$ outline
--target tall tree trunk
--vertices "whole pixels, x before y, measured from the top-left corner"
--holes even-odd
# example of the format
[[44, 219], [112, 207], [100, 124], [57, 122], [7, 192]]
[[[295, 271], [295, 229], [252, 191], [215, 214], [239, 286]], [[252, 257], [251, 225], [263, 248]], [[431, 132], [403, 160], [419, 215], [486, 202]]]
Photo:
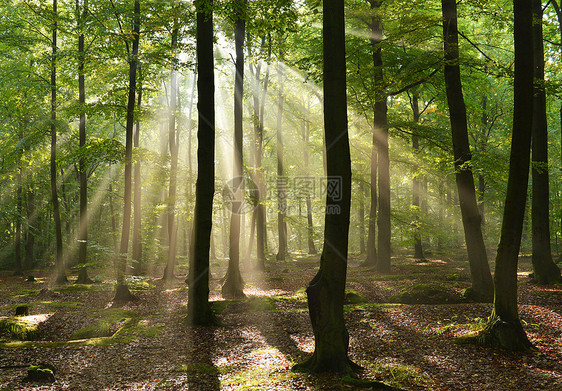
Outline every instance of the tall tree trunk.
[[445, 55], [445, 63], [444, 70], [446, 90], [449, 109], [453, 143], [454, 161], [458, 193], [472, 280], [472, 292], [475, 298], [485, 301], [493, 296], [493, 284], [482, 234], [480, 216], [476, 200], [474, 181], [471, 166], [471, 154], [468, 137], [468, 130], [466, 108], [464, 101], [460, 74], [458, 40], [456, 0], [442, 0], [444, 49]]
[[[188, 147], [187, 156], [188, 176], [188, 180], [186, 181], [187, 193], [187, 202], [191, 203], [192, 195], [192, 182], [193, 178], [192, 167], [192, 134], [193, 122], [192, 118], [193, 108], [193, 99], [195, 92], [195, 88], [197, 80], [197, 74], [195, 71], [194, 74], [191, 92], [188, 113], [188, 127]], [[189, 260], [191, 256], [192, 245], [188, 242], [193, 238], [193, 222], [187, 225], [184, 239], [185, 243], [185, 252]]]
[[[256, 172], [255, 176], [258, 190], [258, 204], [256, 210], [254, 211], [256, 223], [256, 234], [257, 268], [261, 270], [265, 269], [265, 236], [266, 232], [265, 223], [265, 206], [266, 192], [262, 160], [263, 160], [263, 142], [264, 120], [264, 110], [265, 100], [269, 82], [269, 66], [268, 64], [261, 92], [261, 100], [260, 97], [260, 72], [261, 66], [257, 66], [255, 72], [255, 88], [253, 96], [254, 132], [255, 144], [255, 164]], [[271, 50], [268, 51], [268, 60], [271, 54]]]
[[358, 212], [359, 216], [359, 240], [360, 254], [366, 254], [365, 237], [365, 198], [367, 193], [364, 182], [362, 180], [359, 185], [360, 189], [359, 200], [359, 208]]
[[[557, 13], [558, 24], [561, 40], [562, 38], [562, 13], [559, 5], [557, 1], [553, 0], [549, 3], [551, 3], [555, 9], [556, 15]], [[561, 129], [560, 140], [560, 146], [562, 151], [562, 104], [559, 110], [559, 118], [560, 122], [559, 124]], [[560, 252], [558, 256], [558, 263], [562, 262], [562, 252]], [[562, 217], [561, 215], [560, 222], [560, 229], [562, 232]], [[561, 155], [561, 159], [560, 163], [562, 166], [562, 152]], [[561, 47], [560, 46], [562, 52], [562, 45]]]
[[[385, 273], [390, 272], [391, 242], [390, 198], [389, 144], [388, 139], [387, 106], [387, 97], [384, 91], [384, 79], [381, 43], [383, 35], [382, 26], [380, 15], [373, 15], [371, 22], [371, 37], [372, 55], [374, 68], [375, 92], [374, 114], [373, 125], [374, 130], [373, 141], [376, 146], [377, 152], [378, 187], [378, 199], [374, 201], [378, 203], [378, 213], [377, 226], [378, 230], [377, 243], [378, 250], [374, 260], [375, 270]], [[382, 4], [382, 0], [369, 0], [372, 11], [377, 12]], [[367, 260], [372, 262], [370, 256], [374, 252], [368, 253]]]
[[130, 232], [131, 218], [132, 168], [132, 156], [134, 117], [136, 91], [136, 77], [138, 61], [138, 52], [140, 33], [140, 1], [135, 1], [134, 6], [132, 51], [129, 58], [129, 78], [126, 129], [125, 159], [123, 220], [121, 237], [117, 275], [117, 282], [115, 294], [113, 302], [125, 302], [137, 299], [130, 292], [127, 286], [124, 278], [125, 274]]
[[541, 0], [533, 0], [533, 14], [534, 18], [533, 29], [534, 61], [534, 77], [535, 83], [534, 92], [532, 149], [532, 260], [534, 271], [534, 280], [540, 284], [552, 284], [560, 281], [560, 268], [553, 262], [550, 243], [549, 194], [548, 149], [548, 130], [546, 112], [546, 96], [544, 86], [544, 55], [542, 25], [543, 12]]
[[22, 212], [23, 208], [22, 206], [23, 200], [22, 183], [21, 162], [21, 158], [18, 158], [17, 167], [17, 178], [16, 201], [16, 221], [15, 246], [15, 270], [14, 275], [19, 276], [23, 275], [23, 270], [21, 249], [22, 225]]
[[324, 98], [324, 121], [327, 149], [327, 171], [329, 179], [338, 180], [341, 187], [339, 194], [327, 191], [324, 242], [319, 271], [307, 287], [308, 304], [315, 341], [315, 349], [312, 357], [305, 362], [298, 365], [296, 369], [303, 369], [315, 372], [337, 372], [350, 373], [358, 367], [348, 358], [349, 335], [345, 326], [343, 308], [346, 277], [351, 196], [351, 167], [347, 119], [345, 53], [344, 0], [324, 0], [323, 8]]
[[198, 134], [196, 199], [195, 203], [193, 231], [193, 249], [191, 253], [190, 262], [188, 301], [188, 322], [192, 325], [207, 325], [215, 321], [209, 302], [209, 254], [212, 231], [212, 224], [215, 169], [214, 167], [215, 153], [214, 71], [213, 50], [213, 34], [212, 5], [211, 1], [196, 0], [197, 25], [196, 40], [197, 44], [198, 106]]
[[276, 256], [276, 260], [285, 260], [287, 253], [287, 226], [285, 221], [287, 204], [287, 190], [286, 179], [284, 176], [284, 167], [283, 144], [282, 129], [283, 107], [284, 100], [282, 78], [282, 65], [281, 63], [282, 53], [280, 53], [280, 58], [277, 65], [279, 91], [278, 100], [278, 113], [276, 131], [276, 138], [277, 144], [276, 148], [277, 156], [277, 188], [278, 210], [278, 223], [277, 221], [279, 243], [278, 252]]
[[[132, 251], [133, 273], [138, 276], [142, 274], [142, 253], [143, 249], [142, 242], [142, 194], [141, 171], [141, 163], [140, 158], [136, 158], [134, 164], [134, 179], [133, 212], [133, 234]], [[140, 146], [140, 118], [137, 117], [133, 139], [133, 147], [137, 150]], [[139, 82], [137, 100], [137, 111], [140, 109], [142, 101], [142, 87], [141, 64], [138, 64]]]
[[[88, 261], [87, 257], [88, 235], [88, 211], [87, 188], [87, 180], [86, 163], [83, 155], [79, 162], [80, 201], [80, 217], [79, 232], [78, 236], [79, 240], [79, 263], [82, 265], [76, 283], [85, 284], [94, 282], [88, 277], [86, 265]], [[78, 76], [80, 117], [79, 122], [79, 145], [82, 149], [86, 143], [86, 126], [85, 103], [85, 85], [84, 64], [85, 60], [84, 43], [84, 22], [88, 12], [88, 1], [85, 0], [81, 9], [80, 4], [80, 0], [76, 0], [76, 11], [78, 19], [78, 27], [80, 34], [78, 40]]]
[[245, 22], [246, 0], [236, 0], [236, 4], [235, 47], [236, 54], [235, 71], [234, 128], [234, 154], [232, 187], [234, 194], [234, 198], [232, 204], [232, 209], [230, 226], [229, 257], [228, 269], [221, 290], [223, 297], [230, 298], [245, 297], [243, 290], [243, 281], [240, 273], [239, 262], [240, 251], [239, 247], [240, 241], [240, 217], [242, 202], [241, 186], [243, 179], [243, 109], [242, 101], [243, 97], [244, 57]]
[[[480, 143], [480, 152], [483, 153], [486, 151], [488, 134], [488, 124], [487, 101], [487, 96], [483, 94], [482, 99], [482, 109], [483, 111], [481, 119], [482, 129], [482, 133]], [[478, 175], [478, 204], [482, 227], [485, 225], [485, 208], [484, 199], [486, 187], [486, 181], [484, 176], [481, 171]], [[487, 71], [487, 67], [485, 67], [485, 71]]]
[[367, 252], [367, 256], [365, 260], [361, 265], [371, 267], [376, 264], [377, 257], [376, 242], [376, 222], [378, 202], [377, 187], [377, 156], [376, 133], [373, 133], [373, 138], [370, 163], [370, 184], [369, 188], [370, 192], [370, 208], [368, 220]]
[[[421, 211], [420, 206], [420, 190], [419, 167], [415, 161], [413, 168], [414, 171], [412, 181], [412, 194], [413, 192], [412, 205], [416, 215], [414, 223], [414, 258], [420, 260], [424, 259], [423, 246], [422, 247], [420, 222], [419, 216]], [[415, 92], [412, 97], [413, 120], [415, 124], [419, 123], [420, 116], [418, 95]], [[419, 152], [419, 139], [418, 135], [414, 133], [412, 136], [412, 146], [416, 159]]]
[[493, 309], [485, 333], [480, 336], [481, 341], [511, 350], [527, 350], [532, 346], [523, 329], [519, 318], [517, 304], [517, 268], [527, 193], [533, 120], [533, 73], [532, 2], [527, 0], [514, 0], [514, 35], [515, 59], [513, 125], [508, 182], [503, 217], [500, 240], [497, 253], [494, 280], [495, 293]]
[[[27, 212], [27, 226], [25, 242], [25, 252], [24, 269], [27, 270], [31, 269], [33, 267], [34, 259], [35, 237], [35, 227], [36, 223], [35, 206], [35, 199], [34, 186], [31, 182], [27, 190], [26, 210]], [[32, 181], [32, 175], [29, 176], [30, 180]]]
[[59, 203], [57, 191], [57, 178], [56, 155], [57, 131], [56, 127], [57, 103], [56, 70], [57, 48], [57, 33], [58, 27], [57, 0], [53, 0], [53, 23], [52, 38], [51, 79], [51, 124], [50, 128], [51, 138], [50, 163], [50, 175], [51, 197], [55, 227], [56, 253], [56, 264], [57, 272], [56, 283], [59, 284], [67, 282], [63, 253], [62, 232]]
[[[314, 231], [312, 209], [311, 200], [311, 196], [307, 189], [306, 199], [307, 219], [307, 232], [308, 250], [308, 254], [313, 255], [317, 254], [317, 250], [314, 241]], [[308, 176], [309, 174], [309, 151], [308, 153], [310, 134], [310, 121], [306, 120], [306, 122], [303, 128], [304, 134], [304, 157], [305, 171]], [[307, 113], [310, 113], [310, 99], [307, 99]]]
[[[170, 86], [170, 109], [168, 129], [169, 148], [171, 157], [170, 170], [168, 200], [167, 204], [168, 239], [169, 247], [168, 256], [163, 278], [169, 280], [174, 279], [174, 268], [176, 261], [177, 237], [177, 228], [175, 212], [177, 183], [178, 147], [176, 140], [176, 119], [177, 97], [177, 71], [174, 63], [171, 75]], [[172, 41], [171, 45], [175, 60], [177, 57], [176, 50], [178, 35], [177, 18], [174, 22], [174, 28], [172, 32]]]
[[[110, 180], [108, 188], [109, 198], [109, 206], [110, 210], [111, 222], [113, 249], [115, 255], [114, 260], [114, 264], [116, 271], [117, 261], [118, 257], [117, 257], [119, 249], [118, 245], [117, 234], [117, 227], [113, 197], [113, 179], [112, 166], [110, 163], [109, 168], [109, 174]], [[114, 140], [117, 135], [116, 123], [117, 121], [114, 113], [113, 135]]]

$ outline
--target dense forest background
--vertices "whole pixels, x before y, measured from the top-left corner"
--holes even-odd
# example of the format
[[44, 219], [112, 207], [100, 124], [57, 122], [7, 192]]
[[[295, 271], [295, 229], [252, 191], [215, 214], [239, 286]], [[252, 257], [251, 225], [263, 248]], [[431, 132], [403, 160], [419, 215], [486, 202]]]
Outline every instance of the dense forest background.
[[[355, 293], [344, 294], [346, 262], [380, 277], [404, 272], [404, 266], [449, 261], [468, 278], [459, 301], [494, 302], [491, 316], [474, 342], [523, 351], [532, 347], [517, 314], [517, 255], [530, 262], [523, 276], [537, 286], [559, 284], [562, 258], [562, 98], [560, 94], [562, 14], [557, 1], [453, 1], [383, 0], [348, 1], [234, 0], [230, 1], [0, 0], [0, 265], [3, 275], [51, 285], [109, 283], [114, 303], [138, 301], [137, 288], [161, 278], [159, 287], [189, 285], [188, 323], [216, 325], [217, 319], [208, 304], [210, 287], [212, 300], [243, 300], [264, 273], [292, 270], [296, 263], [320, 260], [320, 270], [306, 291], [317, 350], [328, 339], [324, 315], [336, 326], [341, 344], [329, 359], [316, 351], [303, 365], [306, 370], [354, 373], [357, 365], [346, 357], [349, 342], [342, 309]], [[314, 288], [320, 279], [331, 294]]]

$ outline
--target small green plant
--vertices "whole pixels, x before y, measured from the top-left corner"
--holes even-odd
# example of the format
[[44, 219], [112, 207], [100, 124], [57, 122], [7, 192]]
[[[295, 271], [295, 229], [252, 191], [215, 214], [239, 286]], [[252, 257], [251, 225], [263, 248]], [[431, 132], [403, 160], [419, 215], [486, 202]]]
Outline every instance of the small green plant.
[[47, 366], [41, 365], [29, 365], [27, 372], [27, 379], [31, 381], [47, 381], [54, 382], [55, 380], [54, 372], [53, 368]]
[[402, 364], [386, 364], [377, 363], [369, 365], [368, 370], [377, 378], [389, 379], [388, 381], [392, 386], [404, 388], [409, 389], [407, 388], [416, 387], [427, 388], [431, 383], [431, 379], [419, 368], [413, 366]]
[[126, 279], [127, 286], [132, 290], [146, 290], [155, 289], [155, 284], [151, 283], [148, 277], [138, 276], [127, 276]]

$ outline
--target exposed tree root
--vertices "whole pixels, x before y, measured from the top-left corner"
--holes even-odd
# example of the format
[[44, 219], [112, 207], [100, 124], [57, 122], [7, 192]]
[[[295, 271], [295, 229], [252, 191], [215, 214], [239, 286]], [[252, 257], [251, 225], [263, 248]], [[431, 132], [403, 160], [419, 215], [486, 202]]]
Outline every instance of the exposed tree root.
[[81, 268], [77, 279], [75, 282], [77, 284], [94, 284], [94, 281], [89, 278], [87, 273], [87, 269], [85, 268]]
[[121, 305], [127, 303], [131, 301], [137, 301], [140, 299], [131, 293], [128, 287], [123, 283], [121, 283], [116, 286], [115, 294], [113, 300], [113, 305], [116, 306]]
[[342, 357], [338, 358], [332, 357], [325, 359], [318, 359], [318, 356], [315, 352], [310, 358], [303, 362], [293, 366], [291, 370], [298, 372], [323, 373], [325, 372], [343, 374], [341, 375], [353, 377], [355, 374], [364, 370], [365, 369], [352, 361], [347, 357]]
[[454, 343], [463, 344], [474, 344], [482, 346], [489, 346], [502, 348], [511, 351], [528, 351], [534, 349], [533, 345], [529, 340], [519, 321], [506, 322], [497, 317], [491, 319], [485, 329], [474, 335], [470, 335], [456, 338]]

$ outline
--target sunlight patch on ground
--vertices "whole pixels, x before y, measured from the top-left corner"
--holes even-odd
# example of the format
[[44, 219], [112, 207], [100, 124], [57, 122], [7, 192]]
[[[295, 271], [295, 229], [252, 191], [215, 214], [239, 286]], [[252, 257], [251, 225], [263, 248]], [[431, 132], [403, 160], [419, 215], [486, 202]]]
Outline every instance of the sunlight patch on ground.
[[290, 336], [291, 340], [293, 341], [298, 349], [307, 353], [311, 353], [311, 355], [314, 351], [314, 340], [312, 336], [306, 336], [294, 334], [293, 334], [291, 335]]
[[48, 313], [44, 314], [40, 314], [27, 316], [21, 317], [22, 320], [33, 324], [38, 324], [44, 322], [51, 317], [55, 313]]
[[286, 295], [291, 294], [291, 292], [279, 289], [266, 289], [266, 290], [256, 287], [252, 286], [248, 286], [244, 288], [244, 292], [247, 296], [264, 297], [268, 297]]

